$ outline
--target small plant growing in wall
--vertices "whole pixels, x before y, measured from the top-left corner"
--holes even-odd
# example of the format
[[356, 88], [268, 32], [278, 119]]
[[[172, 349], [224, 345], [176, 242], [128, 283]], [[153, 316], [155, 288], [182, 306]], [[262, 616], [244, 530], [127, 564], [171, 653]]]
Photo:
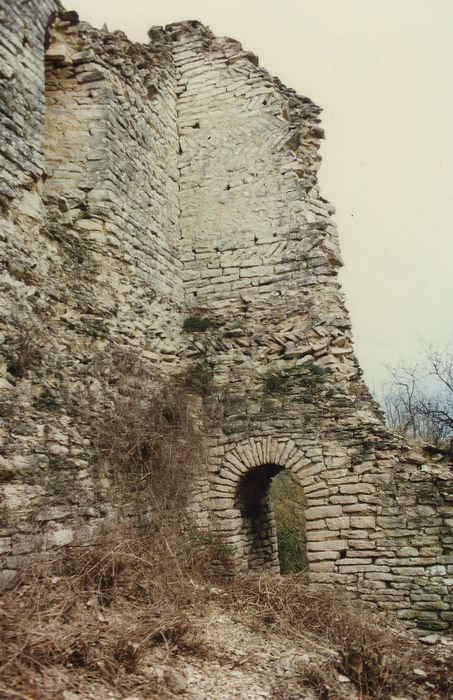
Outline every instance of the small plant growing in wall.
[[315, 398], [320, 388], [325, 381], [329, 370], [317, 365], [312, 361], [304, 365], [301, 370], [298, 381], [299, 385], [304, 390], [303, 398], [308, 401]]
[[263, 384], [263, 390], [265, 394], [283, 394], [289, 391], [300, 391], [302, 388], [302, 398], [307, 401], [313, 400], [317, 395], [319, 390], [325, 381], [328, 370], [315, 364], [312, 360], [301, 367], [292, 367], [286, 368], [281, 371], [269, 371], [265, 376]]
[[286, 387], [287, 381], [287, 374], [283, 372], [275, 372], [269, 371], [265, 376], [263, 386], [263, 390], [265, 394], [279, 394], [284, 393]]
[[186, 332], [195, 333], [199, 333], [204, 332], [212, 328], [216, 327], [216, 323], [209, 318], [197, 315], [193, 315], [185, 319], [183, 323], [183, 330]]
[[190, 391], [197, 394], [202, 397], [208, 396], [212, 392], [213, 376], [212, 371], [206, 362], [200, 362], [192, 365], [188, 368], [183, 376], [184, 386]]
[[59, 401], [50, 388], [44, 387], [37, 398], [35, 400], [35, 406], [40, 409], [49, 410], [56, 410], [59, 405]]

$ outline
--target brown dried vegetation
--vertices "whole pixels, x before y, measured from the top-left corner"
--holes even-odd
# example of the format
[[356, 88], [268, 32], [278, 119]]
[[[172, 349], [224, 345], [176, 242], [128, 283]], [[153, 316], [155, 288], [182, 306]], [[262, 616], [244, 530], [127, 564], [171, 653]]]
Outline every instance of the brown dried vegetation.
[[202, 601], [196, 579], [210, 574], [210, 551], [182, 531], [169, 533], [164, 526], [141, 533], [133, 529], [123, 529], [88, 546], [73, 549], [61, 559], [34, 567], [14, 590], [4, 594], [0, 606], [0, 624], [3, 643], [0, 654], [1, 674], [0, 697], [12, 697], [46, 699], [60, 698], [64, 689], [82, 692], [85, 684], [96, 681], [123, 690], [140, 687], [147, 680], [141, 672], [141, 663], [145, 654], [156, 645], [165, 645], [169, 653], [206, 653], [199, 630], [193, 620]]
[[[259, 576], [247, 575], [234, 581], [229, 592], [234, 605], [241, 610], [241, 619], [275, 632], [305, 646], [307, 642], [324, 656], [323, 663], [309, 664], [300, 669], [299, 685], [313, 689], [321, 700], [349, 700], [351, 693], [345, 690], [340, 680], [339, 673], [352, 682], [360, 699], [377, 698], [384, 700], [403, 693], [412, 698], [450, 698], [453, 690], [453, 657], [446, 664], [432, 655], [394, 621], [390, 621], [365, 603], [349, 596], [345, 591], [330, 587], [311, 586], [305, 574], [279, 576], [264, 574]], [[425, 669], [426, 675], [417, 677], [414, 673], [414, 668]]]
[[[110, 688], [122, 693], [143, 693], [143, 697], [172, 697], [149, 670], [153, 651], [164, 648], [168, 658], [183, 654], [206, 657], [217, 653], [203, 641], [203, 620], [212, 602], [211, 591], [216, 591], [216, 602], [251, 628], [274, 634], [315, 652], [317, 660], [299, 668], [297, 698], [304, 697], [307, 688], [321, 700], [345, 700], [353, 695], [345, 690], [339, 673], [348, 678], [357, 698], [385, 698], [402, 694], [415, 698], [449, 698], [453, 668], [438, 662], [406, 633], [384, 623], [383, 617], [338, 590], [310, 586], [304, 575], [251, 574], [220, 582], [219, 574], [231, 553], [211, 534], [196, 531], [186, 512], [187, 495], [204, 459], [201, 435], [191, 400], [176, 383], [157, 388], [139, 371], [126, 374], [118, 380], [117, 396], [95, 429], [98, 468], [104, 469], [116, 488], [121, 504], [127, 500], [144, 504], [142, 521], [114, 527], [89, 544], [70, 548], [53, 560], [45, 559], [25, 573], [15, 589], [5, 593], [0, 603], [0, 697], [45, 700], [61, 699], [64, 691], [72, 690], [87, 698], [87, 688], [100, 687], [99, 698]], [[418, 684], [414, 667], [426, 669]], [[291, 699], [283, 687], [274, 697]]]
[[166, 520], [174, 513], [178, 520], [184, 509], [192, 483], [204, 460], [204, 450], [195, 412], [189, 396], [175, 382], [157, 385], [139, 373], [121, 382], [116, 399], [110, 409], [106, 411], [103, 418], [95, 427], [94, 441], [98, 458], [103, 464], [107, 474], [116, 489], [117, 494], [130, 499], [131, 495], [147, 503], [155, 518], [162, 517]]

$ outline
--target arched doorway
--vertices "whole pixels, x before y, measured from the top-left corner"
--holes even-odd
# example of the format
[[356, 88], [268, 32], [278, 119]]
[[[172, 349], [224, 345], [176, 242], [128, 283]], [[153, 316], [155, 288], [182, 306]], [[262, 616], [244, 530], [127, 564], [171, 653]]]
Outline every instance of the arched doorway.
[[241, 527], [244, 569], [260, 569], [269, 568], [285, 573], [306, 570], [304, 515], [305, 501], [303, 490], [289, 471], [275, 464], [263, 464], [255, 467], [242, 476], [237, 484], [235, 505], [241, 516]]
[[[266, 436], [249, 438], [230, 447], [218, 457], [214, 454], [210, 480], [209, 497], [210, 527], [232, 551], [232, 568], [237, 571], [252, 569], [267, 569], [280, 570], [278, 548], [277, 526], [272, 502], [276, 503], [273, 485], [286, 476], [290, 480], [291, 490], [297, 489], [297, 515], [303, 525], [299, 553], [305, 562], [296, 570], [306, 569], [307, 559], [314, 562], [315, 569], [325, 572], [333, 570], [334, 562], [329, 558], [327, 565], [323, 561], [319, 564], [319, 546], [317, 530], [324, 530], [326, 526], [326, 508], [320, 508], [317, 496], [327, 491], [322, 472], [326, 469], [321, 453], [307, 454], [310, 448], [306, 448], [287, 436], [277, 437]], [[328, 506], [328, 516], [341, 515], [341, 506]], [[305, 551], [305, 516], [307, 520], [307, 555]], [[339, 533], [335, 528], [328, 533], [338, 540]]]

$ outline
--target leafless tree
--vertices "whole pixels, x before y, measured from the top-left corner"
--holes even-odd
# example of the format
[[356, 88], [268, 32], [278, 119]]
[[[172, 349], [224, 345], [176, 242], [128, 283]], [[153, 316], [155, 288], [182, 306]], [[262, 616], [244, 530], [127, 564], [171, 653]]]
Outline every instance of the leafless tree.
[[389, 369], [391, 379], [384, 388], [382, 401], [388, 424], [403, 433], [426, 441], [436, 446], [451, 449], [453, 444], [453, 353], [447, 349], [443, 351], [433, 347], [425, 347], [418, 362], [401, 364], [394, 368]]

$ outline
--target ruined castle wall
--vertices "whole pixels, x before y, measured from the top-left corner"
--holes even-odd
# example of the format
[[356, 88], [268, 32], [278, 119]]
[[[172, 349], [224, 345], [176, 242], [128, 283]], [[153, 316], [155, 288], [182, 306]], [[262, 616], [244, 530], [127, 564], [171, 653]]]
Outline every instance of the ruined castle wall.
[[43, 169], [42, 139], [44, 115], [44, 49], [46, 28], [50, 17], [59, 4], [56, 0], [44, 0], [39, 3], [17, 3], [4, 0], [0, 3], [0, 89], [2, 95], [0, 117], [0, 194], [5, 198], [4, 204], [16, 196], [16, 186], [35, 182], [41, 176]]
[[[187, 312], [213, 320], [212, 329], [189, 336], [186, 353], [192, 362], [212, 369], [217, 392], [211, 436], [210, 487], [203, 509], [211, 514], [211, 525], [234, 549], [239, 568], [278, 568], [277, 541], [268, 495], [271, 473], [287, 468], [306, 490], [307, 554], [312, 577], [353, 587], [364, 597], [423, 627], [446, 630], [451, 620], [450, 494], [442, 469], [437, 474], [424, 457], [411, 452], [383, 428], [381, 418], [362, 380], [352, 347], [349, 321], [337, 279], [340, 259], [332, 206], [320, 196], [317, 178], [320, 139], [319, 110], [309, 99], [295, 95], [258, 67], [256, 58], [234, 41], [216, 38], [200, 25], [189, 24], [166, 28], [172, 38], [178, 75], [178, 120], [180, 136], [181, 251]], [[256, 499], [251, 510], [241, 504], [242, 483], [251, 477]]]
[[[18, 162], [14, 196], [7, 198], [0, 226], [5, 263], [1, 291], [2, 409], [0, 462], [2, 468], [1, 538], [3, 580], [9, 580], [44, 549], [81, 542], [116, 517], [117, 506], [113, 503], [109, 480], [96, 471], [94, 427], [113, 400], [118, 382], [132, 371], [137, 356], [157, 380], [176, 367], [181, 324], [182, 289], [176, 245], [179, 235], [179, 218], [175, 73], [172, 57], [163, 43], [146, 47], [131, 44], [123, 35], [99, 32], [62, 13], [48, 25], [46, 48], [43, 35], [48, 17], [44, 13], [35, 39], [34, 70], [25, 75], [19, 93], [34, 92], [40, 120], [31, 138], [35, 150], [29, 150], [31, 178], [22, 177], [25, 166]], [[21, 36], [20, 16], [14, 15], [10, 30]], [[36, 4], [28, 3], [30, 21], [40, 17]]]
[[[421, 628], [445, 630], [451, 622], [453, 593], [451, 474], [438, 456], [434, 460], [387, 431], [364, 383], [352, 347], [350, 324], [337, 278], [340, 259], [332, 206], [321, 197], [317, 181], [320, 139], [319, 108], [269, 76], [236, 41], [216, 37], [196, 21], [151, 30], [149, 47], [130, 43], [123, 34], [97, 31], [61, 11], [48, 27], [44, 65], [45, 29], [54, 6], [29, 3], [25, 15], [8, 10], [8, 31], [21, 36], [24, 18], [39, 17], [32, 58], [27, 47], [18, 63], [32, 61], [33, 69], [5, 92], [1, 114], [16, 114], [12, 93], [36, 95], [36, 113], [17, 138], [17, 149], [27, 152], [30, 165], [12, 160], [5, 181], [13, 192], [3, 192], [1, 229], [6, 264], [2, 279], [1, 349], [2, 353], [2, 521], [0, 537], [3, 577], [6, 581], [44, 549], [82, 542], [119, 515], [109, 480], [97, 470], [95, 427], [137, 359], [157, 378], [184, 370], [192, 373], [205, 423], [208, 465], [197, 484], [191, 507], [199, 522], [217, 532], [234, 548], [234, 565], [241, 569], [278, 568], [277, 543], [268, 493], [271, 476], [285, 468], [303, 485], [307, 501], [307, 547], [311, 576], [321, 582], [342, 583]], [[205, 332], [190, 332], [190, 316], [209, 322]], [[16, 54], [2, 66], [17, 64]]]

